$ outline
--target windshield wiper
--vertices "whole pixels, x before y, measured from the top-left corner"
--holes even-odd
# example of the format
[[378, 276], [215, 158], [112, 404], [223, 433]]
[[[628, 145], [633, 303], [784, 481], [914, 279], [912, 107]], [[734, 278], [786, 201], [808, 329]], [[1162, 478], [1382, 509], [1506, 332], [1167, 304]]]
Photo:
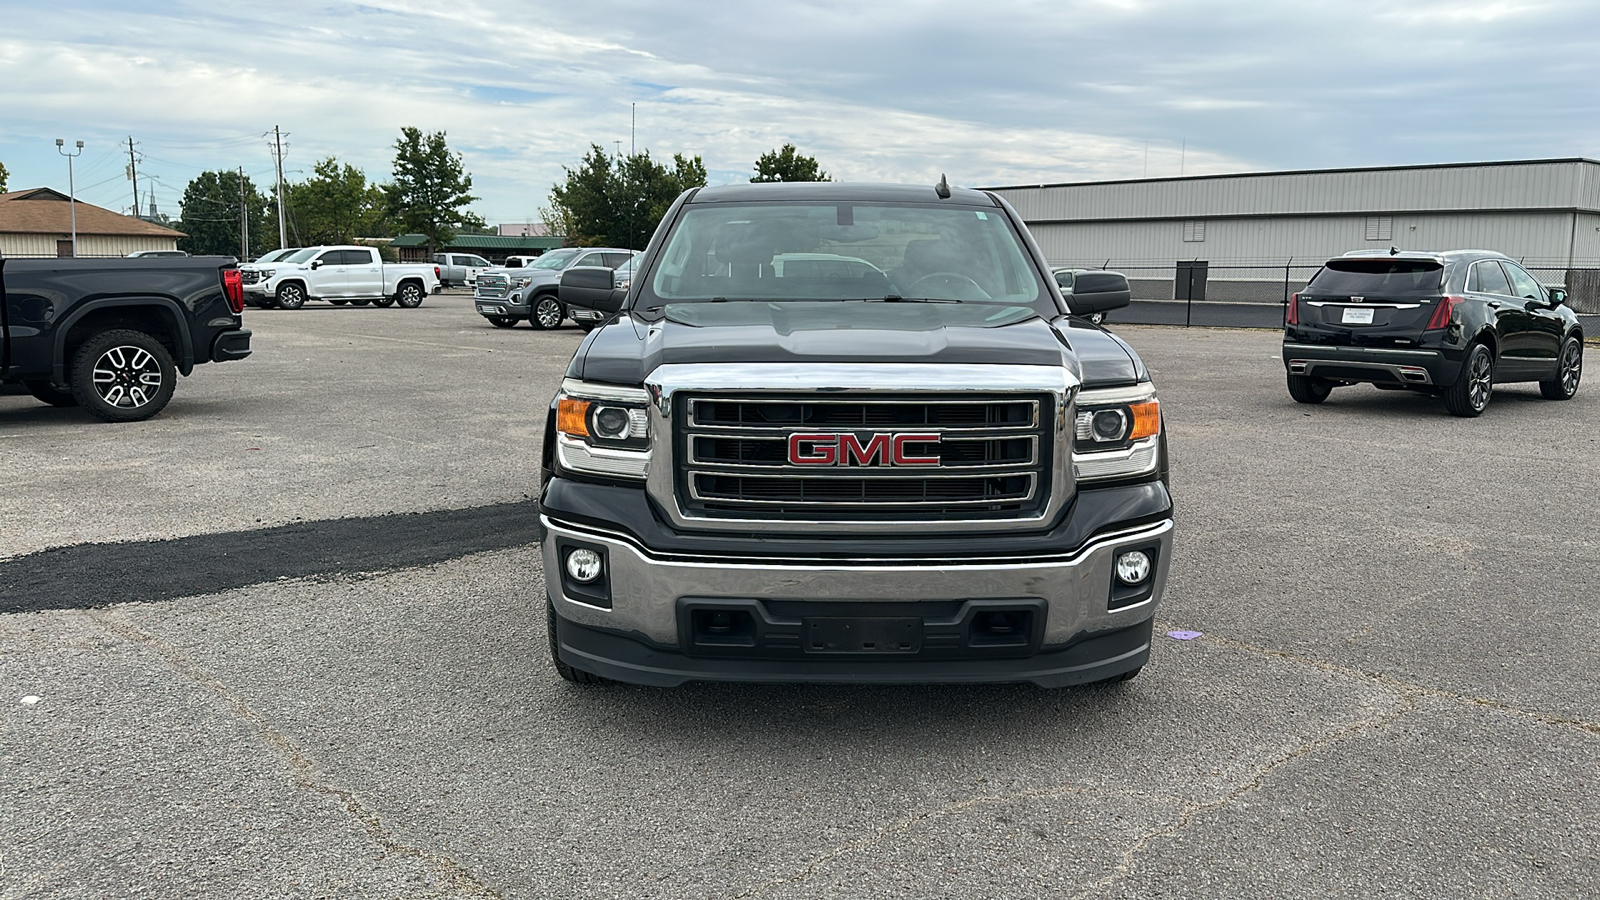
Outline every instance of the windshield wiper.
[[960, 303], [961, 301], [951, 298], [913, 297], [905, 297], [895, 294], [888, 294], [878, 299], [879, 302], [935, 303]]

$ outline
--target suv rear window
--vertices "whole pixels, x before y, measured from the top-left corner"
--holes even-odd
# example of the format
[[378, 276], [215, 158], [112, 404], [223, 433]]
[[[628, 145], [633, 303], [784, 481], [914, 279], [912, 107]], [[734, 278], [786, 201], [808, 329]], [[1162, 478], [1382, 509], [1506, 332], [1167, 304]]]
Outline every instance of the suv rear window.
[[1330, 261], [1313, 278], [1307, 288], [1315, 292], [1358, 296], [1401, 296], [1438, 294], [1440, 290], [1444, 268], [1441, 263], [1431, 260], [1377, 258], [1373, 259], [1339, 259]]

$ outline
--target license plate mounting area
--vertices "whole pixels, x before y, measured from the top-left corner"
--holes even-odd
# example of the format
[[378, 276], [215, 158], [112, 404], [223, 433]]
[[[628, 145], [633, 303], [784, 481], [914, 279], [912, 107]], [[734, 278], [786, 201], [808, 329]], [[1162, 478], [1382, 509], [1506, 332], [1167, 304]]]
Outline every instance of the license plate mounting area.
[[915, 653], [921, 649], [923, 636], [923, 620], [919, 617], [808, 617], [803, 620], [802, 645], [805, 652], [820, 654], [882, 654]]

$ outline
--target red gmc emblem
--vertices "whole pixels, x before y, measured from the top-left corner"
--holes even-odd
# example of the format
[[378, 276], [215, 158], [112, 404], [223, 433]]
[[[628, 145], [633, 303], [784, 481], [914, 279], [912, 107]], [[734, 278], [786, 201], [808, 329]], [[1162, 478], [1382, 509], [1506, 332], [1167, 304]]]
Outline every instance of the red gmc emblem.
[[927, 433], [872, 433], [864, 445], [855, 433], [793, 433], [788, 438], [788, 461], [793, 465], [843, 466], [939, 466], [940, 456], [912, 455], [908, 450], [909, 444], [938, 444], [940, 435]]

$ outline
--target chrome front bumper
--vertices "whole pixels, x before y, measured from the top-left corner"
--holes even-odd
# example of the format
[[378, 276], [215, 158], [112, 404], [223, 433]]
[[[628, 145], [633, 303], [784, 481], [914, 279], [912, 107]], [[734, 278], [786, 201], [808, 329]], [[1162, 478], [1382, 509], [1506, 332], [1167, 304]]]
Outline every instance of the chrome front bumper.
[[[547, 591], [559, 616], [584, 626], [637, 635], [662, 646], [679, 646], [678, 600], [684, 599], [893, 603], [937, 600], [1040, 599], [1047, 609], [1042, 647], [1061, 646], [1088, 634], [1123, 629], [1151, 619], [1160, 601], [1172, 557], [1172, 519], [1103, 534], [1076, 549], [1056, 554], [1015, 558], [830, 560], [826, 559], [676, 556], [651, 552], [622, 533], [557, 521], [541, 516], [546, 531], [542, 551]], [[574, 543], [605, 549], [610, 609], [578, 596], [569, 597], [563, 587], [561, 544]], [[1157, 546], [1151, 595], [1135, 603], [1110, 610], [1114, 559], [1124, 549]]]

